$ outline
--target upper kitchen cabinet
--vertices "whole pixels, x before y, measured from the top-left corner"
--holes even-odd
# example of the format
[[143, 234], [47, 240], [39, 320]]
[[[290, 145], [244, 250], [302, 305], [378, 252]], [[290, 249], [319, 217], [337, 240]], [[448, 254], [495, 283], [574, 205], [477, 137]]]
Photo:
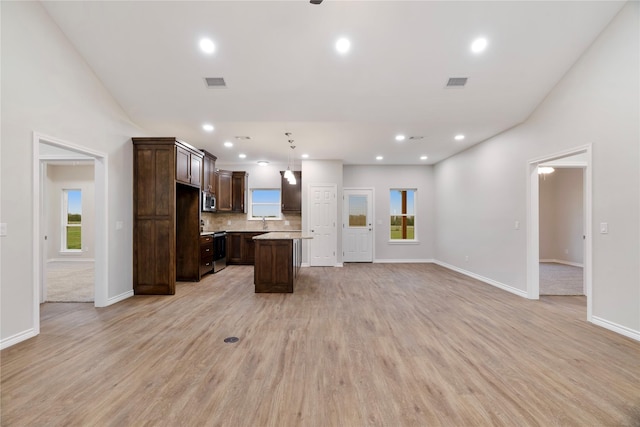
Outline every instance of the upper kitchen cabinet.
[[176, 159], [176, 164], [175, 168], [176, 172], [176, 180], [183, 183], [200, 187], [202, 182], [202, 175], [203, 153], [187, 144], [174, 139], [175, 143]]
[[232, 212], [232, 171], [218, 170], [217, 173], [217, 190], [216, 195], [217, 211], [222, 212]]
[[216, 164], [217, 157], [210, 153], [205, 150], [201, 150], [204, 154], [203, 167], [202, 191], [213, 194], [216, 194], [217, 190], [216, 175], [215, 162]]
[[235, 171], [217, 170], [218, 190], [216, 194], [217, 200], [217, 211], [222, 212], [229, 212], [244, 213], [246, 204], [246, 187], [248, 174], [244, 171]]
[[248, 174], [243, 171], [234, 171], [232, 174], [232, 212], [245, 213], [246, 199], [246, 190]]
[[284, 177], [284, 171], [280, 171], [281, 177], [281, 213], [301, 213], [301, 171], [292, 171], [296, 179], [296, 184], [293, 185], [289, 184], [288, 180]]

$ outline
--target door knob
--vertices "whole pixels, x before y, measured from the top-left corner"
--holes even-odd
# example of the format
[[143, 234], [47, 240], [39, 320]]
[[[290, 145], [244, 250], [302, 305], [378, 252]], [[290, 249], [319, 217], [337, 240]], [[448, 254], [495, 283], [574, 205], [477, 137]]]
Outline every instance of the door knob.
[[316, 231], [312, 229], [310, 230], [312, 233]]

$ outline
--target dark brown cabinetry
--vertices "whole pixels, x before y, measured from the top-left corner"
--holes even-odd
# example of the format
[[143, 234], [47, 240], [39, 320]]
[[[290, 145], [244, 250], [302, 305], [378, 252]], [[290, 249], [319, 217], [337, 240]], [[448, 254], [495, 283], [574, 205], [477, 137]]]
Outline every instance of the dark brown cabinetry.
[[199, 152], [193, 152], [193, 150], [176, 144], [176, 160], [175, 164], [176, 176], [176, 181], [200, 187], [202, 180], [202, 171], [203, 155], [197, 150]]
[[[182, 184], [178, 177], [178, 171], [183, 174], [183, 178], [188, 175], [185, 168], [193, 173], [195, 163], [198, 177], [201, 172], [198, 165], [202, 165], [202, 153], [189, 145], [172, 137], [170, 138], [132, 138], [134, 146], [133, 219], [133, 286], [135, 294], [174, 294], [176, 278], [180, 280], [199, 280], [200, 177], [196, 183]], [[188, 156], [188, 164], [184, 162]]]
[[217, 191], [216, 195], [217, 199], [217, 211], [228, 212], [232, 211], [232, 171], [219, 170], [217, 173]]
[[215, 165], [217, 157], [210, 153], [205, 150], [201, 150], [204, 154], [203, 164], [203, 168], [202, 191], [212, 194], [216, 194], [217, 190], [216, 173]]
[[256, 258], [254, 272], [255, 293], [268, 293], [272, 292], [281, 293], [293, 293], [294, 285], [299, 273], [301, 258], [301, 239], [281, 239], [267, 240], [257, 239], [255, 250]]
[[200, 237], [200, 277], [208, 273], [212, 272], [213, 268], [214, 254], [214, 248], [213, 235], [205, 235]]
[[234, 171], [232, 174], [232, 212], [245, 213], [246, 187], [248, 174], [243, 171]]
[[217, 170], [218, 187], [217, 197], [217, 210], [223, 212], [228, 212], [245, 213], [246, 186], [248, 174], [243, 171], [235, 171]]
[[293, 173], [296, 179], [296, 184], [293, 185], [289, 184], [288, 180], [284, 177], [284, 171], [280, 171], [281, 177], [281, 213], [301, 213], [301, 171], [294, 171]]
[[264, 232], [227, 232], [227, 264], [253, 265], [255, 261], [255, 242], [252, 238], [263, 233]]

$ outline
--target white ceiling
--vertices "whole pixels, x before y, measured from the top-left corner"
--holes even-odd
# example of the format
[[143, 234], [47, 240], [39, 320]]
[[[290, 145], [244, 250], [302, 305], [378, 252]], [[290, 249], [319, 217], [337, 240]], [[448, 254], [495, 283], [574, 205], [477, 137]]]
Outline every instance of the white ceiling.
[[[297, 156], [307, 152], [311, 159], [340, 159], [346, 164], [433, 164], [524, 121], [623, 6], [624, 2], [604, 1], [463, 2], [451, 1], [327, 1], [315, 6], [304, 0], [278, 1], [237, 1], [43, 2], [45, 8], [134, 122], [151, 135], [173, 136], [218, 155], [219, 163], [242, 164], [264, 159], [274, 162], [285, 162], [290, 151], [285, 132], [292, 132]], [[337, 54], [333, 45], [341, 35], [350, 38], [353, 49], [346, 55]], [[204, 55], [197, 46], [203, 36], [210, 37], [218, 47], [213, 55]], [[469, 44], [480, 35], [490, 42], [484, 54], [472, 54]], [[227, 89], [206, 89], [203, 77], [225, 77]], [[469, 77], [465, 88], [444, 88], [449, 77]], [[413, 141], [395, 142], [397, 133], [425, 138]], [[202, 130], [202, 123], [212, 123], [216, 128], [211, 134]], [[460, 132], [467, 137], [461, 142], [452, 138]], [[236, 140], [234, 136], [251, 136], [249, 141]], [[225, 140], [236, 144], [230, 149], [223, 146]], [[239, 152], [247, 153], [246, 161], [238, 158]], [[376, 162], [375, 155], [384, 155], [384, 160]], [[428, 155], [428, 161], [418, 160], [421, 155]]]

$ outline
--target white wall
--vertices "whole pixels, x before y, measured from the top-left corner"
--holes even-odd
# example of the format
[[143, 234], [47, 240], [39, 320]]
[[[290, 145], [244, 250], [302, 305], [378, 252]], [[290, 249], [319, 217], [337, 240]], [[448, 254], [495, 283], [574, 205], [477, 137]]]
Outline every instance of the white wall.
[[[514, 228], [514, 220], [526, 224], [527, 161], [586, 144], [593, 144], [593, 223], [590, 228], [593, 235], [593, 319], [640, 335], [640, 272], [639, 268], [640, 204], [640, 118], [640, 58], [639, 2], [629, 2], [558, 84], [525, 123], [436, 165], [436, 214], [437, 234], [436, 257], [442, 261], [521, 290], [526, 290], [526, 227]], [[598, 226], [602, 222], [609, 223], [609, 234], [600, 234]]]
[[[343, 188], [358, 187], [374, 188], [374, 217], [376, 221], [374, 236], [375, 260], [402, 261], [427, 261], [434, 258], [435, 233], [434, 179], [432, 166], [343, 166]], [[419, 243], [389, 243], [390, 229], [390, 188], [417, 188], [416, 221], [416, 230]]]
[[540, 259], [547, 260], [556, 260], [576, 264], [583, 264], [584, 254], [584, 225], [583, 176], [584, 170], [579, 168], [557, 168], [554, 172], [545, 176], [541, 175], [539, 181], [540, 219], [539, 223], [540, 243]]
[[[46, 206], [43, 206], [46, 218], [43, 232], [47, 237], [46, 260], [58, 259], [93, 259], [95, 255], [95, 230], [94, 167], [90, 165], [47, 165], [46, 172], [46, 186], [44, 192]], [[82, 252], [62, 252], [62, 239], [63, 199], [62, 194], [64, 189], [81, 189], [82, 213]]]
[[[0, 221], [8, 224], [8, 236], [0, 238], [0, 296], [0, 339], [3, 345], [27, 338], [35, 331], [34, 318], [33, 272], [31, 268], [33, 257], [33, 150], [33, 131], [107, 154], [108, 161], [108, 205], [103, 208], [107, 210], [108, 226], [108, 298], [132, 291], [132, 136], [145, 136], [128, 118], [77, 52], [47, 15], [39, 2], [1, 2], [1, 39], [2, 43], [1, 82], [1, 112], [0, 205], [2, 209]], [[122, 221], [125, 226], [119, 230], [115, 229], [115, 221]]]

